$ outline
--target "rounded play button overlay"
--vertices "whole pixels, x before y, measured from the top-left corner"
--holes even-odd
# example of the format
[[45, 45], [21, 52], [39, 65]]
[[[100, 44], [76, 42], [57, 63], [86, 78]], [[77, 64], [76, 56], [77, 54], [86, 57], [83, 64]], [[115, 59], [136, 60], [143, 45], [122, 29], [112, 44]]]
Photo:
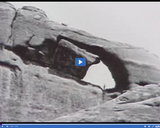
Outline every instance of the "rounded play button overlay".
[[75, 58], [75, 66], [86, 66], [86, 58]]

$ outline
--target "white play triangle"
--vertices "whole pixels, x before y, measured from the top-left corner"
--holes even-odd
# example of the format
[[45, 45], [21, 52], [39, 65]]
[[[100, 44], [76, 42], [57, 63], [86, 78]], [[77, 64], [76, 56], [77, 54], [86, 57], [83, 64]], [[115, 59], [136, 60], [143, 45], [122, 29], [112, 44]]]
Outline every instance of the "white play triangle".
[[81, 62], [83, 61], [79, 60], [79, 64], [83, 63]]

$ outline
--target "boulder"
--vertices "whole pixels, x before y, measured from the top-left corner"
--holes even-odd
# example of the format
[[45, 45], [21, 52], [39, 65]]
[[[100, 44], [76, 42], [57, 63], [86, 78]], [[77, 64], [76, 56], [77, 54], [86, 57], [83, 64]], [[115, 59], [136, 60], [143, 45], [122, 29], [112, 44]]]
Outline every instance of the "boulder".
[[[55, 53], [54, 56], [53, 61], [54, 61], [50, 68], [53, 69], [53, 73], [55, 69], [61, 72], [63, 72], [63, 74], [70, 75], [74, 77], [76, 77], [80, 79], [83, 79], [90, 65], [91, 66], [92, 64], [96, 64], [100, 62], [98, 58], [99, 57], [95, 55], [90, 53], [85, 50], [80, 48], [65, 40], [60, 40]], [[75, 66], [75, 58], [86, 58], [86, 66]]]
[[13, 5], [12, 5], [9, 3], [4, 2], [0, 2], [0, 44], [6, 44], [8, 42], [11, 35], [11, 30], [14, 19], [16, 15], [16, 10]]

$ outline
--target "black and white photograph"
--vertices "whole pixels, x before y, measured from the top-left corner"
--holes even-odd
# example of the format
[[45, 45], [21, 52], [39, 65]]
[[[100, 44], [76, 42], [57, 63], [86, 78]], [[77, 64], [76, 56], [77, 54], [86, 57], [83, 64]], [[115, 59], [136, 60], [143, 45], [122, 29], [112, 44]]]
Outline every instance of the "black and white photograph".
[[37, 123], [46, 122], [50, 123], [59, 122], [93, 122], [113, 123], [142, 122], [160, 122], [160, 2], [79, 2], [26, 2], [10, 2], [0, 2], [0, 122], [28, 122]]

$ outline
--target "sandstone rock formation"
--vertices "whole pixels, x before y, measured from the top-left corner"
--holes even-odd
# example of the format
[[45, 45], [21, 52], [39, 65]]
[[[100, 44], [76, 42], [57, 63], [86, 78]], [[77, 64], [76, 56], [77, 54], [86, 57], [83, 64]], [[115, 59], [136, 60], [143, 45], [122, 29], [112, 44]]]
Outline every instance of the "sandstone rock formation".
[[126, 95], [125, 93], [118, 97], [101, 105], [85, 109], [69, 115], [57, 118], [49, 122], [159, 122], [160, 118], [159, 112], [160, 110], [160, 88], [156, 85], [146, 85], [148, 86], [140, 87], [136, 87], [129, 91], [128, 91]]
[[[90, 53], [83, 49], [79, 48], [76, 46], [67, 41], [62, 39], [58, 44], [57, 49], [54, 54], [53, 63], [51, 66], [51, 67], [53, 70], [56, 69], [64, 74], [68, 74], [72, 76], [76, 77], [80, 79], [83, 79], [90, 65], [99, 63], [99, 61], [98, 56], [94, 56], [96, 55]], [[86, 66], [78, 67], [80, 66], [75, 66], [75, 58], [86, 58], [86, 62], [87, 62]]]
[[0, 43], [6, 43], [10, 37], [11, 35], [11, 31], [13, 23], [15, 16], [16, 10], [13, 5], [12, 5], [8, 3], [0, 2]]
[[[109, 41], [92, 35], [86, 32], [68, 27], [68, 26], [57, 23], [48, 19], [44, 11], [35, 7], [25, 6], [17, 10], [14, 6], [8, 3], [1, 2], [0, 5], [0, 103], [0, 122], [46, 122], [50, 121], [89, 122], [138, 122], [142, 121], [159, 122], [160, 120], [159, 114], [160, 87], [158, 83], [160, 83], [160, 59], [141, 48], [122, 43]], [[108, 67], [116, 83], [116, 87], [114, 89], [106, 90], [88, 83], [81, 80], [85, 75], [89, 67], [93, 64], [99, 63], [100, 59]], [[78, 57], [86, 58], [87, 63], [87, 67], [74, 67], [74, 58]]]

